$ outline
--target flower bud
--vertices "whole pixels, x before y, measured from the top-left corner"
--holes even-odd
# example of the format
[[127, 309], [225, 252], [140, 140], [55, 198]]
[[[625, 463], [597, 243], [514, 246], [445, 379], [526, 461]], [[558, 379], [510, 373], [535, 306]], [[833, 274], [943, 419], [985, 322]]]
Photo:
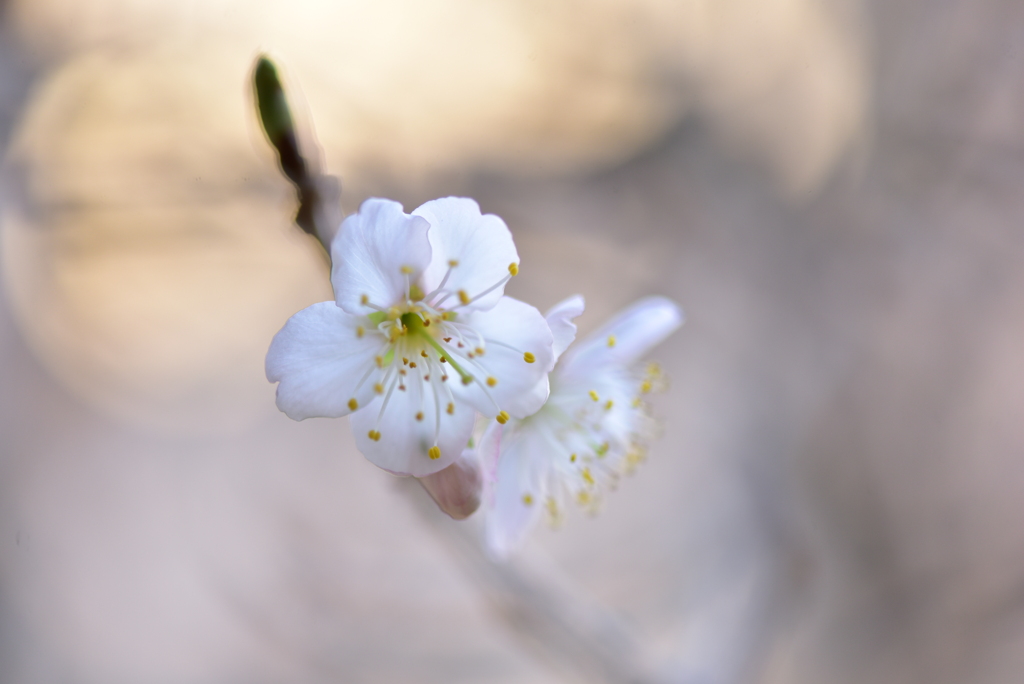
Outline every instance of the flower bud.
[[433, 474], [417, 479], [437, 504], [441, 510], [455, 520], [465, 519], [474, 513], [480, 505], [483, 485], [481, 464], [475, 451], [467, 448], [451, 465]]

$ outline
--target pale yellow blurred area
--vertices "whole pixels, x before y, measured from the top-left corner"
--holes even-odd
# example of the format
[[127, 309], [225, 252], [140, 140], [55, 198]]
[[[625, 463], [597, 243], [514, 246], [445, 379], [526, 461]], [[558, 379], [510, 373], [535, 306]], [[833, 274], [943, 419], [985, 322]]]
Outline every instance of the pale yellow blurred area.
[[469, 169], [536, 174], [587, 170], [622, 160], [660, 139], [691, 104], [720, 123], [724, 135], [764, 157], [787, 188], [811, 189], [862, 132], [868, 88], [864, 49], [850, 16], [858, 7], [850, 0], [601, 0], [474, 2], [470, 0], [351, 2], [282, 2], [223, 0], [200, 2], [30, 0], [12, 3], [9, 16], [17, 31], [40, 55], [58, 60], [96, 48], [114, 50], [123, 61], [165, 43], [181, 46], [180, 68], [209, 62], [204, 46], [232, 46], [237, 54], [269, 50], [301, 84], [331, 164], [344, 177], [376, 166], [405, 179]]
[[[294, 2], [13, 2], [9, 9], [13, 31], [53, 68], [34, 89], [6, 160], [22, 194], [5, 212], [4, 277], [20, 324], [45, 365], [75, 393], [116, 416], [173, 430], [235, 429], [255, 404], [270, 400], [260, 364], [271, 335], [292, 312], [331, 295], [317, 251], [289, 227], [293, 198], [254, 119], [248, 79], [255, 54], [266, 49], [281, 63], [306, 139], [305, 151], [343, 179], [348, 211], [375, 187], [415, 188], [422, 194], [451, 192], [451, 181], [472, 173], [538, 177], [593, 173], [635, 156], [665, 137], [688, 111], [698, 111], [737, 148], [767, 163], [782, 187], [804, 193], [822, 182], [857, 141], [864, 126], [865, 66], [858, 41], [825, 4], [814, 0], [750, 2], [436, 2], [322, 3]], [[307, 135], [314, 126], [320, 147]]]
[[109, 55], [93, 54], [71, 62], [39, 91], [10, 154], [9, 163], [24, 184], [24, 204], [6, 208], [3, 270], [9, 295], [27, 336], [51, 371], [79, 395], [122, 418], [172, 429], [234, 429], [245, 424], [255, 404], [273, 400], [262, 372], [266, 343], [284, 320], [301, 307], [331, 297], [324, 255], [290, 225], [294, 200], [267, 151], [261, 158], [242, 124], [249, 113], [236, 77], [245, 73], [245, 59], [235, 61], [242, 69], [215, 71], [226, 62], [213, 60], [203, 71], [174, 69], [176, 55], [152, 53], [145, 58], [119, 63]]

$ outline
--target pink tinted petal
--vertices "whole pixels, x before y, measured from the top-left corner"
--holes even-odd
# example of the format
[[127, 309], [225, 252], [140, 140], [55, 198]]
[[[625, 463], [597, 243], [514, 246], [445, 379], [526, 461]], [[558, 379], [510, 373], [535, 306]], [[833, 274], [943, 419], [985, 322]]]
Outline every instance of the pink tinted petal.
[[580, 295], [574, 295], [557, 304], [548, 311], [545, 317], [553, 336], [553, 354], [556, 361], [575, 339], [577, 328], [573, 320], [583, 314], [585, 307], [585, 299]]
[[[440, 393], [440, 430], [436, 439], [442, 455], [437, 460], [429, 458], [429, 450], [434, 443], [438, 410], [430, 384], [411, 374], [404, 379], [405, 392], [395, 388], [385, 411], [380, 414], [384, 396], [378, 395], [370, 405], [352, 415], [351, 422], [357, 446], [366, 458], [379, 467], [394, 473], [423, 477], [448, 467], [467, 446], [473, 428], [475, 415], [471, 407], [464, 404], [455, 406], [452, 415], [446, 412], [448, 400]], [[368, 435], [370, 430], [376, 430], [382, 435], [379, 441], [371, 440]], [[423, 420], [416, 420], [417, 412], [422, 412]]]
[[547, 495], [548, 465], [552, 446], [534, 431], [524, 430], [504, 441], [498, 463], [492, 506], [486, 519], [485, 533], [487, 548], [493, 556], [500, 559], [506, 557], [521, 546], [527, 533], [536, 523], [540, 516]]
[[[405, 214], [400, 203], [384, 199], [370, 198], [363, 203], [358, 213], [346, 218], [334, 239], [331, 248], [333, 265], [331, 278], [338, 306], [353, 314], [367, 314], [374, 310], [361, 303], [364, 296], [373, 304], [386, 308], [405, 300], [407, 282], [415, 283], [431, 260], [431, 249], [427, 235], [428, 225], [424, 219]], [[403, 268], [411, 272], [403, 274]]]
[[357, 385], [367, 372], [375, 367], [375, 357], [383, 342], [383, 338], [374, 334], [358, 335], [360, 319], [345, 312], [333, 302], [321, 302], [296, 313], [274, 337], [266, 358], [266, 373], [269, 381], [280, 383], [277, 389], [277, 406], [290, 417], [297, 420], [313, 417], [338, 417], [352, 412], [348, 402], [354, 398], [360, 407], [369, 402], [373, 393], [373, 381], [370, 377], [357, 389]]
[[[479, 381], [468, 385], [454, 382], [451, 391], [486, 417], [495, 417], [501, 409], [518, 419], [536, 412], [547, 398], [546, 387], [541, 397], [535, 392], [537, 384], [545, 380], [554, 363], [552, 350], [553, 338], [546, 322], [536, 308], [509, 297], [503, 297], [490, 311], [474, 312], [459, 317], [466, 326], [483, 336], [486, 343], [486, 354], [465, 362], [465, 369]], [[531, 364], [524, 360], [524, 352], [533, 353], [534, 360]], [[485, 385], [488, 377], [492, 377], [498, 382], [492, 387]], [[467, 338], [472, 344], [475, 337], [467, 332]]]
[[675, 303], [664, 297], [654, 296], [641, 299], [621, 312], [598, 330], [566, 352], [561, 361], [559, 376], [567, 379], [584, 377], [595, 369], [611, 364], [621, 366], [631, 365], [667, 337], [683, 323], [683, 313]]
[[[424, 275], [425, 288], [428, 293], [436, 288], [448, 272], [451, 260], [457, 262], [445, 284], [445, 289], [454, 292], [463, 291], [475, 300], [463, 309], [487, 310], [494, 306], [503, 295], [504, 286], [497, 287], [483, 296], [477, 297], [509, 275], [509, 265], [520, 263], [511, 234], [502, 219], [492, 214], [483, 215], [473, 199], [449, 197], [428, 202], [413, 211], [413, 215], [422, 217], [430, 223], [429, 239], [434, 256]], [[446, 301], [446, 307], [450, 308], [458, 303], [458, 298], [452, 297]]]

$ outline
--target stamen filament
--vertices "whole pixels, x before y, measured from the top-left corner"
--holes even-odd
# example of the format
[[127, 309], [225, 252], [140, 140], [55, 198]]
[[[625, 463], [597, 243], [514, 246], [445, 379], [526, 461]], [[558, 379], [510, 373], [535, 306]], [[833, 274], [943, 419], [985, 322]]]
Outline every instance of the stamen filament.
[[435, 349], [438, 353], [446, 358], [448, 363], [457, 371], [464, 382], [468, 378], [472, 379], [472, 376], [468, 373], [454, 360], [453, 355], [450, 351], [446, 351], [433, 337], [428, 334], [424, 335], [424, 336], [428, 344]]
[[437, 388], [436, 383], [431, 383], [431, 387], [433, 392], [435, 407], [435, 430], [433, 443], [436, 447], [439, 438], [441, 421], [441, 409], [440, 400]]
[[468, 305], [498, 288], [506, 284], [511, 278], [513, 274], [510, 273], [490, 287], [474, 296], [468, 298], [468, 301], [460, 301], [460, 306]]
[[[396, 373], [388, 388], [375, 424], [375, 431], [378, 431], [379, 426], [384, 412], [386, 409], [393, 392], [401, 377]], [[389, 367], [389, 373], [392, 371]]]
[[450, 276], [453, 270], [454, 266], [450, 265], [445, 275], [442, 279], [438, 286], [430, 293], [424, 297], [424, 301], [428, 301], [437, 294], [442, 291]]

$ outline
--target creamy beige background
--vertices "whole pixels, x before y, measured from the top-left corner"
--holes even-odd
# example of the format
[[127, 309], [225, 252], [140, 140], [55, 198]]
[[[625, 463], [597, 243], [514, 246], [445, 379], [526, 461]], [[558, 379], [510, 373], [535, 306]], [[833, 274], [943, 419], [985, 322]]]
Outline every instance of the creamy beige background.
[[[5, 5], [2, 90], [6, 148], [0, 246], [0, 682], [591, 682], [1016, 682], [1024, 668], [1024, 540], [1019, 489], [1024, 476], [1021, 217], [1024, 15], [1013, 1], [833, 3], [822, 0], [560, 3], [184, 3], [33, 0]], [[541, 530], [511, 566], [492, 567], [473, 549], [480, 520], [452, 523], [425, 505], [419, 490], [372, 467], [356, 453], [345, 420], [292, 422], [277, 412], [261, 364], [269, 339], [292, 311], [330, 296], [321, 254], [289, 222], [293, 198], [254, 122], [246, 79], [259, 49], [280, 58], [305, 131], [304, 148], [343, 180], [348, 212], [370, 194], [397, 197], [409, 208], [438, 194], [469, 194], [509, 222], [523, 261], [509, 292], [543, 308], [576, 291], [588, 297], [584, 333], [639, 295], [665, 293], [685, 306], [688, 324], [654, 353], [672, 377], [672, 389], [654, 402], [665, 434], [596, 518], [572, 514], [560, 530]]]

